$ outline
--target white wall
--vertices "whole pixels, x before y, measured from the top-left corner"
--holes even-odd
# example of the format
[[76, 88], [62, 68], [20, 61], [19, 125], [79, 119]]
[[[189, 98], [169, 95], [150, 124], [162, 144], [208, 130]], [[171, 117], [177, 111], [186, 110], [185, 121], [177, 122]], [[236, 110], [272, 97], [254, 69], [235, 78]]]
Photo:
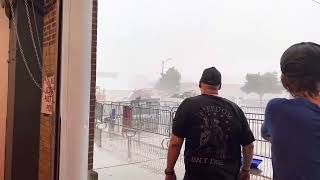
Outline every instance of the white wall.
[[92, 7], [92, 0], [63, 0], [63, 20], [62, 43], [62, 52], [61, 93], [61, 138], [60, 161], [60, 180], [87, 180], [88, 174], [88, 162], [89, 112], [91, 65], [91, 41]]
[[5, 138], [6, 122], [7, 102], [7, 80], [8, 66], [7, 61], [8, 57], [9, 41], [9, 33], [8, 20], [5, 14], [4, 9], [0, 7], [0, 41], [1, 39], [0, 46], [0, 180], [4, 180], [4, 170], [5, 148]]

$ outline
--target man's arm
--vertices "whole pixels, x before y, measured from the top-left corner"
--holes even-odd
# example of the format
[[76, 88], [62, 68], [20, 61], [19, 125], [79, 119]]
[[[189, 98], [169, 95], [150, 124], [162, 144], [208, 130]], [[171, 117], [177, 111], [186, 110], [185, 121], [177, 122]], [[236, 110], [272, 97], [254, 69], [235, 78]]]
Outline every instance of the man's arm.
[[271, 142], [271, 136], [270, 129], [269, 120], [265, 119], [262, 125], [261, 130], [261, 134], [262, 138], [263, 138], [268, 141]]
[[265, 112], [265, 118], [263, 123], [261, 127], [261, 136], [266, 140], [270, 142], [271, 142], [271, 137], [272, 133], [271, 129], [272, 125], [271, 127], [271, 122], [272, 116], [271, 118], [272, 110], [271, 112], [272, 106], [272, 101], [270, 101], [267, 106]]
[[178, 158], [180, 154], [180, 153], [184, 140], [183, 138], [178, 137], [174, 135], [172, 135], [170, 142], [170, 143], [168, 151], [167, 160], [167, 166], [166, 171], [169, 172], [174, 172], [174, 167]]
[[184, 141], [184, 138], [186, 138], [187, 134], [189, 114], [189, 110], [190, 106], [189, 104], [190, 100], [186, 98], [181, 104], [177, 110], [177, 111], [173, 120], [172, 127], [172, 135], [168, 151], [167, 162], [167, 166], [165, 174], [166, 174], [166, 180], [176, 180], [176, 177], [174, 171], [174, 167], [178, 158], [180, 154], [181, 148]]
[[253, 153], [254, 147], [253, 143], [255, 140], [254, 136], [250, 128], [249, 124], [245, 115], [241, 109], [239, 107], [239, 116], [241, 123], [241, 128], [242, 130], [240, 136], [240, 143], [242, 147], [243, 159], [242, 167], [240, 173], [240, 180], [249, 180], [250, 178], [250, 172], [251, 162], [253, 158]]
[[242, 149], [243, 157], [243, 161], [242, 170], [246, 171], [250, 171], [251, 163], [251, 162], [253, 158], [253, 154], [254, 146], [252, 142], [251, 144], [243, 146], [243, 151]]

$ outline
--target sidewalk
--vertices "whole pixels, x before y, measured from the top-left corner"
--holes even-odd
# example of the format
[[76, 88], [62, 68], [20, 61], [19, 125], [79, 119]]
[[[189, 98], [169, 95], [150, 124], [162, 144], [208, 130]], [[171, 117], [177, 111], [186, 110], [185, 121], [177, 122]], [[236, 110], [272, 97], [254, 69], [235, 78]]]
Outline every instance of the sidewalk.
[[161, 160], [154, 160], [154, 162], [145, 160], [146, 161], [136, 161], [122, 160], [126, 158], [124, 156], [121, 158], [114, 154], [118, 154], [119, 153], [112, 152], [96, 146], [95, 149], [94, 165], [94, 169], [98, 172], [100, 180], [163, 180], [164, 178], [163, 173], [152, 171], [152, 168], [148, 168], [151, 164], [158, 163], [162, 163]]
[[[128, 149], [128, 139], [118, 134], [111, 134], [104, 132], [102, 136], [102, 142], [101, 147], [95, 144], [94, 159], [94, 170], [98, 172], [100, 180], [136, 180], [140, 179], [147, 180], [164, 180], [164, 172], [166, 165], [166, 160], [167, 150], [161, 147], [161, 140], [164, 138], [157, 135], [152, 135], [144, 133], [141, 136], [141, 141], [137, 141], [136, 137], [132, 139], [130, 151]], [[264, 161], [259, 168], [265, 172], [259, 171], [252, 172], [259, 176], [252, 176], [251, 180], [269, 180], [272, 178], [265, 178], [264, 175], [271, 171], [271, 161], [265, 158]], [[177, 174], [178, 180], [183, 179], [184, 169], [183, 157], [181, 156], [176, 165], [175, 169]]]

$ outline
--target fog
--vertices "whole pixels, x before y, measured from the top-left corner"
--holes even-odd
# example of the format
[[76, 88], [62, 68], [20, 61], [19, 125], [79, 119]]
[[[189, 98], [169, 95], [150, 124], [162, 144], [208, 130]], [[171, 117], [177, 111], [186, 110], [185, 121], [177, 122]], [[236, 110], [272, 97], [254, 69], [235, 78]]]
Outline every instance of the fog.
[[117, 78], [104, 78], [98, 77], [98, 84], [108, 89], [136, 89], [144, 87], [153, 86], [154, 82], [160, 77], [162, 61], [171, 58], [165, 65], [165, 70], [174, 65], [182, 74], [182, 82], [197, 82], [204, 67], [216, 66], [223, 74], [223, 81], [227, 84], [240, 84], [244, 82], [245, 73], [256, 72], [279, 71], [279, 59], [284, 50], [294, 43], [304, 41], [320, 42], [320, 21], [317, 20], [320, 15], [320, 5], [310, 0], [272, 0], [264, 1], [260, 0], [230, 1], [202, 0], [163, 0], [159, 1], [143, 0], [105, 0], [99, 1], [98, 28], [98, 72], [118, 72]]
[[[165, 61], [163, 68], [165, 73], [171, 67], [176, 68], [181, 74], [181, 87], [177, 94], [192, 90], [198, 91], [197, 84], [204, 68], [215, 66], [222, 72], [224, 86], [221, 91], [223, 96], [230, 99], [260, 99], [257, 95], [251, 93], [249, 96], [240, 90], [245, 81], [246, 73], [256, 73], [277, 72], [280, 77], [279, 61], [282, 54], [287, 48], [295, 43], [306, 41], [320, 42], [320, 21], [316, 19], [320, 16], [320, 4], [310, 0], [270, 0], [266, 1], [248, 0], [243, 1], [189, 0], [164, 0], [160, 1], [140, 0], [119, 0], [115, 1], [105, 0], [99, 2], [98, 25], [98, 44], [97, 85], [106, 91], [107, 100], [129, 100], [134, 90], [154, 88], [161, 75], [163, 61]], [[278, 96], [288, 96], [285, 94], [280, 93], [263, 96], [266, 103], [270, 98]], [[155, 96], [164, 97], [157, 92]]]

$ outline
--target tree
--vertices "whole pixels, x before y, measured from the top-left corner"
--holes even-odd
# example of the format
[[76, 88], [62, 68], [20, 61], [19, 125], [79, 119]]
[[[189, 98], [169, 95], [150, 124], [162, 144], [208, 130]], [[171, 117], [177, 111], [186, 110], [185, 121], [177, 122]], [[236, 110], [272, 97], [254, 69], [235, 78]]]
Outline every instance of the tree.
[[179, 91], [180, 87], [181, 79], [181, 73], [178, 71], [173, 67], [171, 67], [166, 73], [162, 75], [162, 76], [158, 81], [155, 87], [156, 89], [170, 93], [175, 93], [173, 92]]
[[265, 94], [274, 94], [281, 93], [283, 89], [279, 82], [277, 73], [275, 72], [268, 72], [263, 74], [257, 73], [250, 73], [246, 75], [246, 81], [244, 85], [241, 89], [243, 91], [248, 94], [251, 93], [255, 93], [259, 95], [260, 99], [260, 103], [262, 106], [262, 99]]

